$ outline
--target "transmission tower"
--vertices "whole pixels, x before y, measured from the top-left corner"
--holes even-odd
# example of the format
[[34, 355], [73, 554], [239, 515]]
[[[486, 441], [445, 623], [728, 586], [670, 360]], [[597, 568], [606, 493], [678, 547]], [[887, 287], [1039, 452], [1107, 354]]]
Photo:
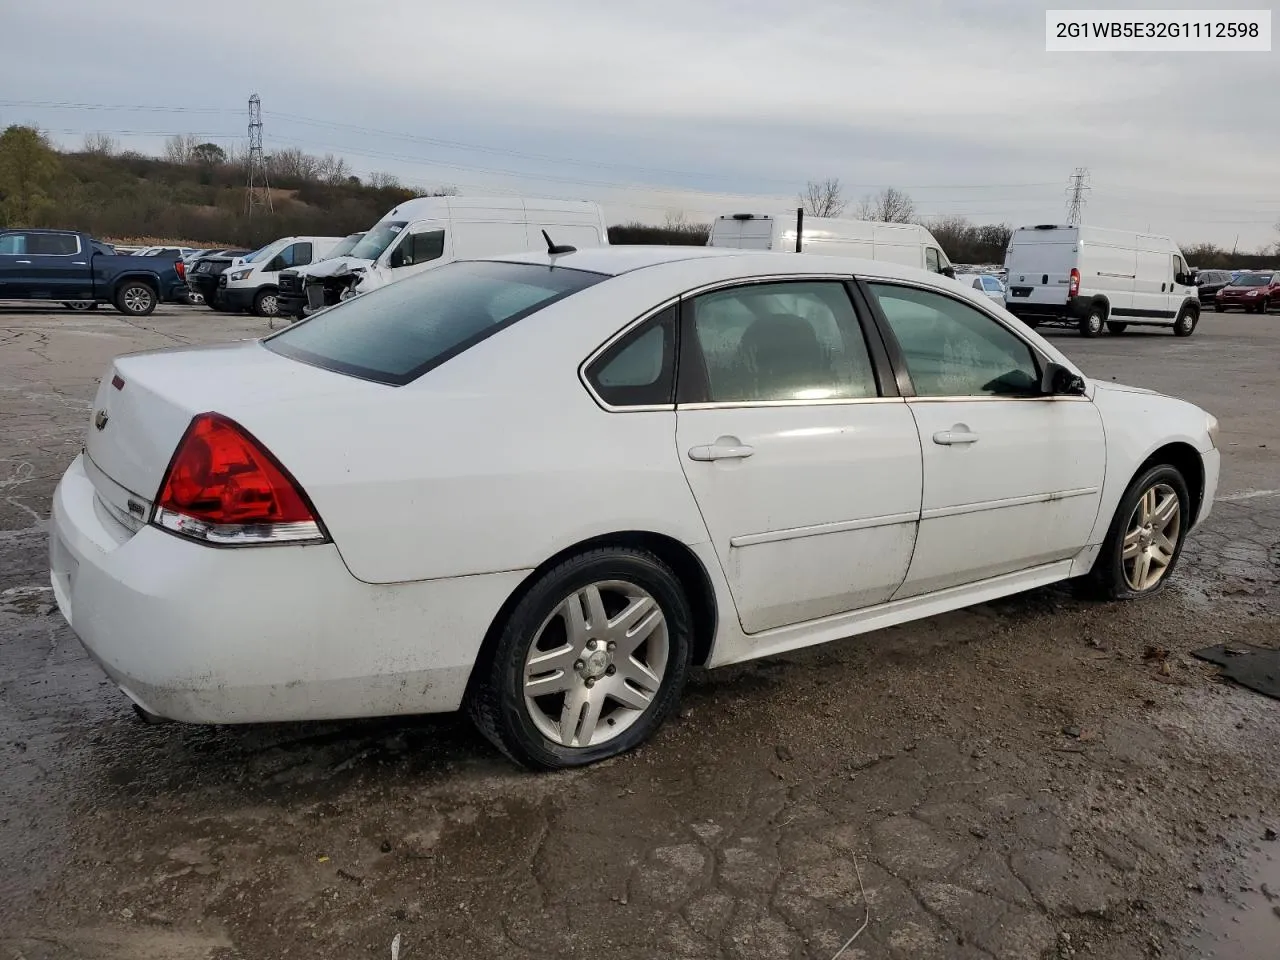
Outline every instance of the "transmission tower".
[[265, 207], [267, 212], [273, 212], [264, 154], [263, 155], [261, 101], [259, 95], [255, 93], [249, 99], [248, 149], [247, 166], [246, 216], [251, 219], [256, 209]]
[[1067, 191], [1067, 219], [1069, 225], [1076, 226], [1080, 224], [1086, 202], [1086, 194], [1090, 191], [1089, 180], [1089, 170], [1085, 167], [1077, 167], [1071, 177]]

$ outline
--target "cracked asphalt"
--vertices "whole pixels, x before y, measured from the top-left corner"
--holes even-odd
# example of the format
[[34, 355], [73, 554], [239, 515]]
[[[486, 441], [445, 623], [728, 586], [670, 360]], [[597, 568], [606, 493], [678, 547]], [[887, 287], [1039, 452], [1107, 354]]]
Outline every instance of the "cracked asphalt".
[[1044, 589], [865, 637], [694, 677], [680, 713], [647, 748], [588, 770], [542, 776], [513, 769], [457, 717], [240, 728], [141, 725], [55, 612], [47, 585], [45, 524], [54, 483], [79, 446], [97, 379], [116, 353], [260, 335], [263, 321], [170, 306], [139, 322], [106, 310], [90, 313], [0, 312], [0, 958], [150, 958], [387, 957], [398, 934], [401, 957], [829, 958], [865, 924], [843, 958], [1267, 958], [1280, 941], [1280, 711], [1276, 702], [1225, 682], [1188, 652], [1216, 642], [1280, 646], [1280, 318], [1209, 314], [1189, 341], [1158, 332], [1094, 339], [1048, 334], [1094, 376], [1152, 387], [1199, 402], [1222, 420], [1223, 479], [1212, 519], [1190, 539], [1171, 589], [1148, 603], [1111, 605], [1077, 601], [1066, 588]]

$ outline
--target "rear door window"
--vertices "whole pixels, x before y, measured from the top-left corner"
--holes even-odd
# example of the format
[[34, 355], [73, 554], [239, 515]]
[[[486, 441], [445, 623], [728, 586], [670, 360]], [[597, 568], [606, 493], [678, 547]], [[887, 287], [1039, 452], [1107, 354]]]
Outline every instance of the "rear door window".
[[0, 236], [0, 255], [20, 255], [28, 252], [27, 243], [27, 235], [20, 233], [9, 233]]
[[66, 256], [78, 253], [80, 248], [79, 239], [75, 235], [34, 233], [27, 235], [27, 253], [38, 255]]
[[263, 341], [267, 348], [288, 357], [338, 372], [392, 385], [404, 385], [488, 337], [559, 300], [606, 279], [606, 275], [560, 267], [500, 262], [471, 261], [452, 263], [362, 295], [316, 315]]

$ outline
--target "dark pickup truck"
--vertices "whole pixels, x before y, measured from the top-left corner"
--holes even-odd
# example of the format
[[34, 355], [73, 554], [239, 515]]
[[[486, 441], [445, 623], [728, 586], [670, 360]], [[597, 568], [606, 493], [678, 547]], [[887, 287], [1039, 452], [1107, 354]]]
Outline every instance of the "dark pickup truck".
[[0, 234], [0, 300], [47, 300], [60, 302], [65, 305], [109, 303], [122, 313], [134, 316], [149, 315], [160, 302], [189, 302], [183, 261], [115, 254], [109, 247], [85, 234], [71, 231], [35, 229], [1, 229]]

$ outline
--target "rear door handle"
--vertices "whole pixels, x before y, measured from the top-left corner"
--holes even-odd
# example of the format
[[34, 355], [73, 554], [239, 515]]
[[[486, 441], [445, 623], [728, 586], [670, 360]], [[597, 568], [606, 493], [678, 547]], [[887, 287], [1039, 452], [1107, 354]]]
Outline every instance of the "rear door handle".
[[712, 461], [726, 459], [744, 459], [753, 455], [755, 451], [753, 447], [739, 443], [735, 438], [722, 438], [713, 444], [695, 446], [689, 449], [688, 456], [694, 461]]
[[933, 435], [934, 442], [941, 445], [964, 445], [976, 443], [979, 439], [978, 435], [969, 431], [961, 425], [949, 430], [939, 431]]

